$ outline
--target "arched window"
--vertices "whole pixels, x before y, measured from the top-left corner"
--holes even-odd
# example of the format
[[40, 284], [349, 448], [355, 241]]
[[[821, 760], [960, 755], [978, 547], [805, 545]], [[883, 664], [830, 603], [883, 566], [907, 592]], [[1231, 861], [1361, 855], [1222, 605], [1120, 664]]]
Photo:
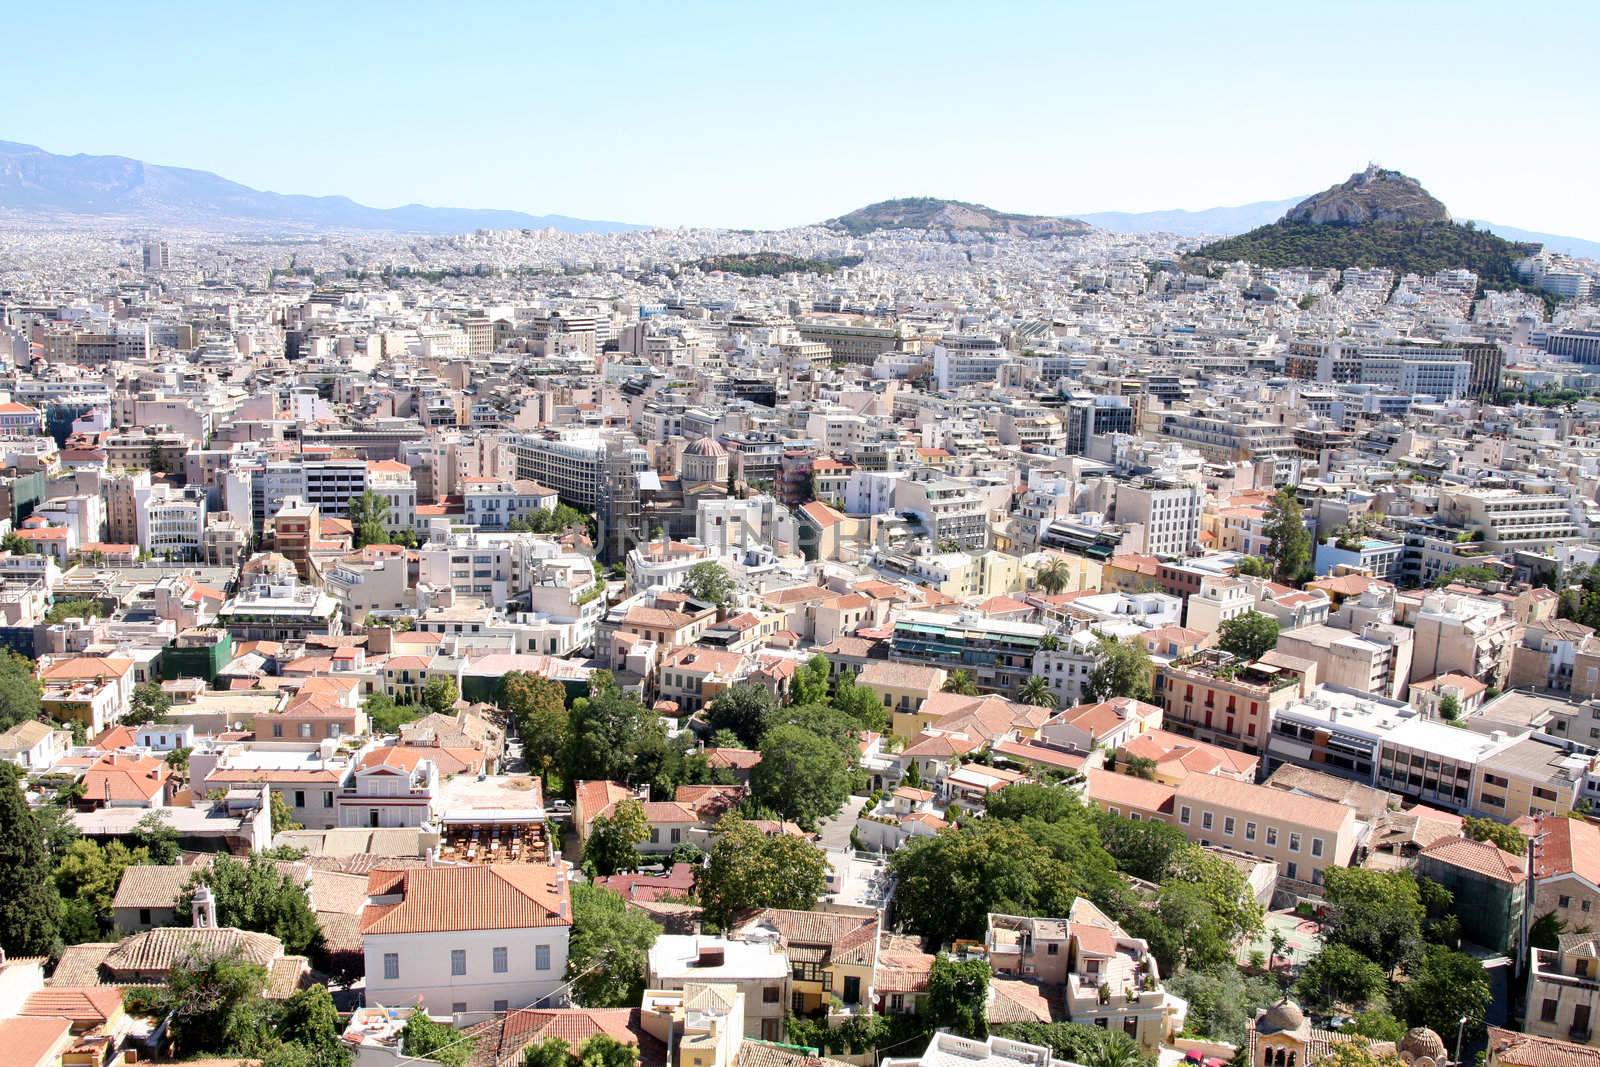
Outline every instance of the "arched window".
[[1288, 1056], [1288, 1067], [1295, 1067], [1296, 1063], [1296, 1052], [1291, 1051]]

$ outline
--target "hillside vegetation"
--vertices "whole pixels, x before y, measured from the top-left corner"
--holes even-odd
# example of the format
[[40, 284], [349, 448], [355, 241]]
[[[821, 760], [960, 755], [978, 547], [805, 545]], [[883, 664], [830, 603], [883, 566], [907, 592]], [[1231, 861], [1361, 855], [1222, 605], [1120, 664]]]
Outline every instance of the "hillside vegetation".
[[1443, 221], [1413, 222], [1372, 222], [1350, 225], [1282, 221], [1203, 246], [1196, 255], [1222, 262], [1242, 260], [1267, 268], [1305, 268], [1386, 267], [1405, 273], [1427, 274], [1449, 269], [1469, 269], [1478, 274], [1482, 284], [1500, 288], [1521, 287], [1512, 265], [1538, 247], [1518, 245], [1472, 226]]

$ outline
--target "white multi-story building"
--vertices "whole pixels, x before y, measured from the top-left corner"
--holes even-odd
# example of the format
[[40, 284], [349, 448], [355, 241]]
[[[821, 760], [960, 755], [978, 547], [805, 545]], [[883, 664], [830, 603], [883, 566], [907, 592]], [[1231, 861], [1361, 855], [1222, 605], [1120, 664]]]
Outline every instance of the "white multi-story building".
[[895, 486], [894, 509], [917, 516], [934, 544], [952, 541], [957, 548], [982, 550], [988, 546], [988, 511], [984, 495], [974, 485], [947, 476], [933, 469], [916, 470]]
[[553, 511], [559, 500], [557, 492], [528, 479], [496, 478], [462, 478], [461, 484], [467, 524], [482, 529], [503, 529], [515, 519], [525, 518], [537, 510]]
[[558, 992], [564, 980], [571, 927], [570, 891], [562, 868], [531, 862], [376, 871], [369, 875], [366, 906], [360, 918], [368, 1002], [391, 1005], [416, 1004], [433, 1016], [470, 1012], [505, 1012], [540, 1006]]
[[1180, 557], [1189, 554], [1197, 543], [1206, 494], [1201, 486], [1158, 479], [1147, 479], [1117, 486], [1115, 515], [1118, 522], [1126, 525], [1139, 524], [1144, 530], [1143, 551], [1147, 554], [1168, 557]]
[[137, 541], [139, 548], [157, 558], [194, 559], [200, 556], [204, 545], [208, 496], [202, 487], [176, 489], [165, 483], [159, 483], [135, 491]]

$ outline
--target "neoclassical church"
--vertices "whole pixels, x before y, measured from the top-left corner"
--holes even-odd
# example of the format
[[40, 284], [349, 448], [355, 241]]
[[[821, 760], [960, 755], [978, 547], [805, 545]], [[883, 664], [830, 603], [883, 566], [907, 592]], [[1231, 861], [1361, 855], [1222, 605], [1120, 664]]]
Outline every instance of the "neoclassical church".
[[1353, 1041], [1367, 1042], [1375, 1055], [1395, 1054], [1406, 1067], [1447, 1067], [1449, 1060], [1444, 1042], [1433, 1030], [1419, 1027], [1409, 1030], [1396, 1048], [1391, 1042], [1375, 1042], [1359, 1036], [1314, 1028], [1296, 1003], [1286, 997], [1260, 1013], [1249, 1029], [1250, 1059], [1252, 1067], [1312, 1067], [1327, 1056], [1335, 1045]]
[[656, 481], [656, 488], [641, 493], [642, 510], [645, 517], [645, 529], [652, 532], [658, 527], [675, 540], [695, 537], [698, 502], [703, 499], [727, 499], [731, 457], [725, 447], [712, 437], [706, 435], [686, 445], [679, 458], [679, 475], [661, 475]]

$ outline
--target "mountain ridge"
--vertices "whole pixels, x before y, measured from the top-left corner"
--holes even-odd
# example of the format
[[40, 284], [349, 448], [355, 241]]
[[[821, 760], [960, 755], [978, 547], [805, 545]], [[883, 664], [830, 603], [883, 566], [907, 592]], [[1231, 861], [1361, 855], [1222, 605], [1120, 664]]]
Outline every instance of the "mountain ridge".
[[822, 225], [858, 236], [881, 230], [918, 229], [942, 229], [948, 232], [1010, 233], [1028, 237], [1077, 236], [1090, 232], [1090, 226], [1078, 219], [1002, 212], [980, 204], [929, 197], [908, 197], [875, 202], [833, 219], [826, 220]]
[[569, 232], [608, 233], [645, 229], [634, 224], [553, 215], [537, 216], [518, 211], [437, 207], [415, 204], [386, 209], [366, 206], [346, 196], [311, 196], [258, 190], [207, 171], [153, 164], [123, 156], [86, 154], [60, 155], [29, 144], [0, 140], [0, 210], [32, 216], [120, 217], [145, 225], [178, 225], [231, 229], [274, 226], [397, 232], [451, 233], [481, 229], [555, 228]]

